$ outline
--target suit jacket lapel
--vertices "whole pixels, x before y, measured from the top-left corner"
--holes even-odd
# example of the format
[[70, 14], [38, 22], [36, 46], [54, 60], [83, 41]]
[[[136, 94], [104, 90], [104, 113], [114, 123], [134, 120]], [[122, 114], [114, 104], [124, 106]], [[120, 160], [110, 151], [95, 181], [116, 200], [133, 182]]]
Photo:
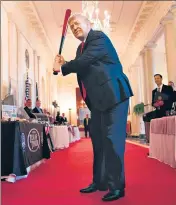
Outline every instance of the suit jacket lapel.
[[162, 88], [161, 93], [163, 93], [165, 89], [165, 85], [163, 84]]
[[81, 43], [78, 47], [76, 55], [76, 58], [78, 58], [84, 51], [86, 48], [90, 40], [91, 41], [92, 40], [94, 31], [91, 29], [88, 35], [83, 48], [82, 51], [82, 53], [81, 52], [81, 45], [82, 47]]
[[76, 60], [81, 54], [81, 43], [78, 47], [76, 55]]
[[88, 34], [87, 38], [84, 45], [83, 52], [85, 50], [90, 40], [91, 41], [93, 36], [94, 30], [93, 32], [92, 28]]

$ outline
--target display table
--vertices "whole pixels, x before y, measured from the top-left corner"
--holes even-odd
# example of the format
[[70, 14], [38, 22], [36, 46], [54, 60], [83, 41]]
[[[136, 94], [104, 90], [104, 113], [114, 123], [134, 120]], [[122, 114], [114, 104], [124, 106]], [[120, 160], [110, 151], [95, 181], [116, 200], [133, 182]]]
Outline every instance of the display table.
[[58, 126], [50, 127], [50, 130], [49, 131], [53, 144], [55, 150], [59, 149], [68, 148], [69, 146], [69, 133], [68, 128], [65, 124], [65, 126]]
[[50, 158], [50, 153], [47, 141], [45, 130], [45, 126], [40, 124], [23, 122], [1, 122], [1, 145], [2, 149], [1, 154], [1, 178], [12, 176], [13, 180], [10, 181], [14, 182], [18, 178], [28, 177], [27, 176], [30, 170], [37, 166], [46, 159]]
[[80, 132], [78, 127], [76, 126], [72, 127], [73, 129], [73, 133], [71, 132], [69, 132], [69, 137], [70, 143], [75, 142], [80, 140]]
[[151, 120], [150, 129], [150, 141], [149, 156], [167, 164], [174, 168], [176, 168], [176, 116], [167, 116], [169, 117], [165, 117]]

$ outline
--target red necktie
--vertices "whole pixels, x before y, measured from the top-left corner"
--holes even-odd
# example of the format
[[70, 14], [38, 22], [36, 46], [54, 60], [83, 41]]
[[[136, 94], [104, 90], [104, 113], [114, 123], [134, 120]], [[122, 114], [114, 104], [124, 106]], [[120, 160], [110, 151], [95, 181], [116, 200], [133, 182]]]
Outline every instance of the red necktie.
[[[86, 90], [84, 86], [83, 82], [80, 83], [82, 83], [82, 87], [83, 97], [84, 101], [86, 98]], [[81, 53], [82, 53], [84, 45], [84, 42], [82, 42], [81, 47]]]

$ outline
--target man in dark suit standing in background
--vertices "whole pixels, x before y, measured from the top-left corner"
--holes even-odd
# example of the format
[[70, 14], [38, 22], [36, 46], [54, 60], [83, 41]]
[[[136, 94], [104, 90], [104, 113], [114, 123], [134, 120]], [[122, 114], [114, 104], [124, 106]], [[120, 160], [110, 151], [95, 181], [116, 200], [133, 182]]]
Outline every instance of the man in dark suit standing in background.
[[41, 106], [41, 102], [38, 98], [36, 101], [36, 105], [34, 109], [33, 108], [33, 113], [43, 113], [43, 110], [39, 107]]
[[[171, 110], [172, 109], [173, 99], [173, 90], [171, 86], [164, 85], [162, 82], [162, 75], [158, 74], [155, 74], [154, 76], [155, 82], [157, 86], [157, 88], [152, 91], [152, 106], [156, 108], [155, 113], [155, 118], [160, 118], [164, 116], [166, 116], [166, 112]], [[162, 94], [165, 94], [167, 97], [167, 99], [161, 99], [161, 103], [160, 104], [156, 103], [155, 97], [156, 99], [156, 93], [158, 92]]]
[[66, 116], [65, 118], [65, 113], [62, 113], [62, 123], [64, 124], [68, 122]]
[[101, 199], [104, 201], [110, 201], [119, 199], [125, 195], [124, 157], [127, 119], [129, 103], [129, 98], [133, 95], [128, 78], [126, 76], [123, 72], [122, 66], [119, 60], [117, 53], [110, 40], [102, 31], [93, 31], [91, 28], [91, 24], [88, 19], [80, 14], [71, 16], [68, 23], [74, 36], [82, 42], [77, 49], [76, 58], [68, 62], [64, 60], [63, 56], [57, 55], [55, 59], [54, 71], [62, 72], [63, 76], [73, 73], [77, 73], [78, 82], [82, 96], [91, 112], [91, 124], [90, 129], [94, 155], [93, 168], [93, 182], [87, 187], [79, 191], [82, 193], [90, 193], [99, 190], [101, 191], [109, 189], [109, 192]]
[[88, 114], [86, 114], [86, 118], [84, 118], [84, 124], [85, 136], [87, 139], [87, 132], [89, 132], [89, 137], [90, 135], [90, 120], [92, 119], [90, 119]]
[[59, 111], [58, 110], [56, 117], [55, 125], [56, 124], [61, 125], [62, 123], [62, 116], [61, 116]]

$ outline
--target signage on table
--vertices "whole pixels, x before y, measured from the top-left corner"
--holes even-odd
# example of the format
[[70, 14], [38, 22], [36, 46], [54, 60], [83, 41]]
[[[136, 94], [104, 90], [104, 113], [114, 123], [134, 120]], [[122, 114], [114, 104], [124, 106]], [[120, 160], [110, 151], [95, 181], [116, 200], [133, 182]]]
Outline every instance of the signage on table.
[[12, 105], [2, 105], [2, 118], [7, 119], [11, 118], [12, 120], [14, 117], [14, 120], [17, 116], [17, 107]]
[[27, 141], [28, 139], [28, 147], [31, 152], [36, 152], [39, 148], [40, 150], [40, 136], [37, 130], [37, 129], [34, 128], [30, 130], [28, 136]]
[[35, 123], [27, 123], [23, 122], [25, 123], [19, 123], [19, 126], [21, 134], [21, 147], [23, 151], [23, 155], [25, 163], [25, 167], [28, 167], [43, 159], [44, 154], [43, 139], [43, 135], [46, 133], [43, 133], [44, 127], [43, 125]]

